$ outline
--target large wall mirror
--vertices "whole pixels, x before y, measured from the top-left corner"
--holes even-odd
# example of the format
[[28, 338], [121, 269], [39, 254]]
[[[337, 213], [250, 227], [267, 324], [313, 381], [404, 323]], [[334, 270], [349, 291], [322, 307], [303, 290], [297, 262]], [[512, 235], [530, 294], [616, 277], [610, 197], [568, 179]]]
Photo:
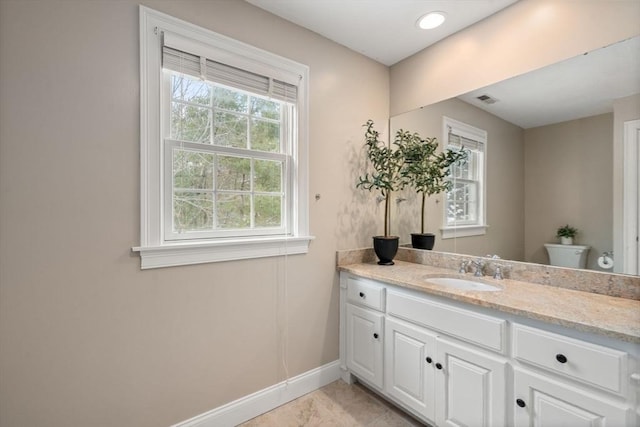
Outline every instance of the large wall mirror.
[[[486, 154], [486, 234], [467, 237], [443, 238], [441, 231], [443, 220], [443, 194], [430, 197], [427, 203], [426, 223], [428, 231], [437, 235], [435, 250], [476, 255], [496, 254], [506, 259], [545, 264], [550, 264], [544, 243], [557, 243], [556, 229], [566, 223], [579, 229], [575, 244], [590, 246], [586, 268], [603, 271], [638, 274], [638, 201], [638, 131], [635, 127], [635, 148], [625, 146], [624, 126], [634, 120], [640, 124], [640, 37], [635, 37], [585, 54], [460, 96], [392, 117], [390, 123], [391, 134], [400, 129], [418, 132], [422, 137], [436, 137], [443, 144], [443, 117], [448, 117], [486, 131], [488, 135]], [[419, 209], [417, 196], [408, 191], [398, 195], [396, 204], [397, 232], [405, 244], [410, 233], [419, 231]], [[620, 269], [623, 248], [633, 245], [632, 240], [635, 244], [635, 271]], [[598, 257], [613, 250], [614, 268], [605, 270], [598, 265]], [[626, 175], [626, 188], [621, 188]]]

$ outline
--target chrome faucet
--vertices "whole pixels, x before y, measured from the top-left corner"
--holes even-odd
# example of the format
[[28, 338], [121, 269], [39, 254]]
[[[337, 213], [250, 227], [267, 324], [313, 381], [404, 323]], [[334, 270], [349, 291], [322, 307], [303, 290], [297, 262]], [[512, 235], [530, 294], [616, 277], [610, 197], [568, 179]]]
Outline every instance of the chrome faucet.
[[464, 274], [467, 272], [467, 268], [468, 262], [466, 261], [462, 261], [459, 268], [458, 273], [463, 274]]
[[480, 259], [476, 260], [478, 261], [471, 261], [471, 264], [476, 268], [474, 272], [474, 276], [477, 277], [481, 277], [484, 275], [483, 270], [485, 263]]
[[496, 265], [495, 267], [495, 271], [493, 277], [495, 279], [496, 279], [500, 280], [504, 278], [502, 271], [502, 266], [500, 265]]

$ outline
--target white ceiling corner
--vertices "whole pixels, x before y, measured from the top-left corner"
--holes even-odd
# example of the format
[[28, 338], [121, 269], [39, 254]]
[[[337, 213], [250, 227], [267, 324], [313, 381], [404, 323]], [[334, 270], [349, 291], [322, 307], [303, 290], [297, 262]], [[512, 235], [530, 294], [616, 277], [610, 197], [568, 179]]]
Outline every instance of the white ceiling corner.
[[[513, 4], [519, 0], [244, 0], [254, 5], [388, 66], [392, 65], [461, 30]], [[613, 111], [613, 100], [640, 92], [640, 36], [588, 53], [460, 96], [459, 98], [523, 128], [535, 127]], [[421, 16], [432, 11], [442, 11], [448, 17], [443, 25], [433, 30], [420, 30], [415, 23]], [[497, 99], [497, 103], [486, 105], [475, 98], [485, 94]]]
[[[310, 30], [388, 66], [392, 65], [414, 54], [444, 38], [487, 17], [516, 2], [518, 0], [246, 0], [247, 2]], [[443, 11], [448, 18], [443, 25], [433, 30], [421, 30], [415, 24], [421, 16], [432, 11]]]

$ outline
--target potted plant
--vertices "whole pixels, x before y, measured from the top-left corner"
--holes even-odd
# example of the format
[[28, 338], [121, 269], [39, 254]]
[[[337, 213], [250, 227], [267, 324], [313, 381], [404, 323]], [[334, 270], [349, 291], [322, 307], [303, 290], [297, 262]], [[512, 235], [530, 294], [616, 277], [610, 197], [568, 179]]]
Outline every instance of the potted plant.
[[425, 233], [425, 203], [428, 196], [451, 190], [452, 182], [447, 179], [451, 173], [451, 166], [467, 159], [468, 153], [464, 150], [448, 150], [437, 153], [438, 143], [436, 138], [422, 138], [416, 133], [411, 133], [407, 131], [399, 130], [396, 135], [395, 144], [399, 146], [405, 159], [401, 172], [403, 180], [403, 186], [408, 185], [414, 188], [416, 192], [421, 193], [421, 226], [420, 233], [411, 233], [413, 248], [432, 250], [435, 242], [435, 235], [431, 233]]
[[395, 148], [379, 139], [379, 133], [373, 128], [374, 124], [372, 120], [368, 120], [365, 125], [365, 141], [366, 153], [373, 170], [372, 172], [359, 177], [356, 187], [371, 191], [375, 190], [379, 191], [385, 202], [384, 213], [384, 235], [373, 237], [374, 250], [379, 260], [378, 265], [393, 265], [393, 259], [397, 253], [399, 242], [399, 236], [390, 236], [390, 194], [400, 189], [402, 185], [401, 169], [404, 162], [403, 153], [394, 141]]
[[558, 228], [556, 235], [560, 240], [561, 244], [569, 245], [573, 244], [573, 238], [577, 235], [578, 231], [576, 228], [572, 227], [567, 224], [567, 225]]

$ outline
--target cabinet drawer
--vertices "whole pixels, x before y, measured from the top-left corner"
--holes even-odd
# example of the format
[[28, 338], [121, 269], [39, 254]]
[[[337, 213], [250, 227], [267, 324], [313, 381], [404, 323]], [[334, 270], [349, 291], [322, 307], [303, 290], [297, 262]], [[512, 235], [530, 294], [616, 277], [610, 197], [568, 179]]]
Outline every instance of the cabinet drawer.
[[385, 287], [379, 283], [365, 279], [349, 277], [347, 285], [347, 297], [349, 302], [381, 311], [384, 311], [384, 303]]
[[530, 327], [513, 324], [513, 354], [516, 359], [603, 389], [621, 395], [626, 394], [625, 378], [627, 370], [627, 353]]
[[440, 331], [461, 339], [501, 353], [505, 353], [506, 320], [485, 315], [468, 310], [439, 303], [425, 298], [389, 291], [387, 297], [387, 312], [392, 315], [423, 326]]

